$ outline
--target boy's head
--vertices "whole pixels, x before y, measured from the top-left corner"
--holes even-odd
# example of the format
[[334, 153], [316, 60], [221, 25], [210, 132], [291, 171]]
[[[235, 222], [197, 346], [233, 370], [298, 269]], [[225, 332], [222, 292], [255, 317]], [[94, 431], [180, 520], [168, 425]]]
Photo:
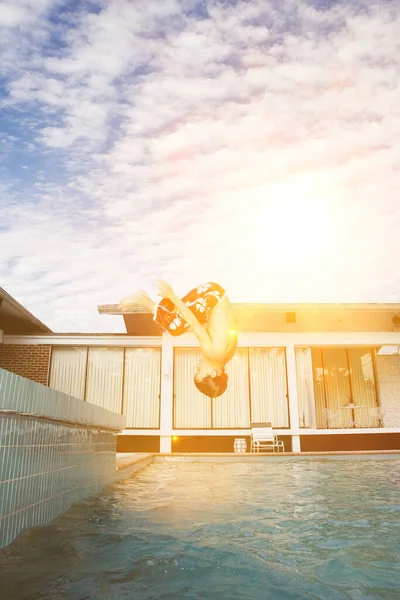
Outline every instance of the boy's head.
[[218, 368], [211, 363], [204, 357], [203, 357], [198, 364], [196, 373], [194, 377], [194, 381], [195, 385], [200, 392], [211, 398], [215, 398], [223, 394], [227, 387], [228, 377], [223, 368]]
[[224, 393], [227, 387], [228, 376], [223, 370], [221, 373], [213, 377], [207, 376], [202, 379], [198, 379], [195, 375], [194, 382], [198, 390], [202, 393], [211, 398], [215, 398], [218, 397]]

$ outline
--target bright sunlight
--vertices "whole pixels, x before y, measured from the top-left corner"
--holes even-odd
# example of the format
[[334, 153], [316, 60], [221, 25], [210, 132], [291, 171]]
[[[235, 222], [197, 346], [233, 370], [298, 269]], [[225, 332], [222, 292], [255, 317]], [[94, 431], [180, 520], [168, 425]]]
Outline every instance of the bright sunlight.
[[340, 230], [343, 222], [342, 205], [340, 191], [327, 190], [326, 186], [307, 180], [305, 176], [266, 186], [257, 192], [257, 198], [250, 213], [251, 224], [250, 228], [252, 243], [257, 244], [259, 252], [265, 257], [266, 254], [279, 255], [281, 260], [292, 265], [299, 266], [304, 265], [309, 261], [313, 263], [332, 258], [332, 254], [335, 250], [334, 241], [340, 239]]

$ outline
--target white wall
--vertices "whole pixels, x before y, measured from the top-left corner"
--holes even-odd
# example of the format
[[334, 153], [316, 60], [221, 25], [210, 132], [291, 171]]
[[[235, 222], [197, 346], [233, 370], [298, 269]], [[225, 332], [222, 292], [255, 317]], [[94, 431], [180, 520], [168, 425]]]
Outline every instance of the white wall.
[[380, 402], [384, 415], [383, 422], [385, 427], [400, 427], [400, 356], [395, 355], [391, 356], [376, 356], [376, 367]]

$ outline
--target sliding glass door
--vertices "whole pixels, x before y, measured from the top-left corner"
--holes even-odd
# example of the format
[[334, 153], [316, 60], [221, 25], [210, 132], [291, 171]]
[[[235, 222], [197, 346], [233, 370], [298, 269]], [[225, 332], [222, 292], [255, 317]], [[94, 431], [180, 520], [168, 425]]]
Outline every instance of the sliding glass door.
[[239, 348], [233, 358], [228, 364], [226, 370], [229, 378], [226, 393], [212, 400], [199, 392], [192, 381], [201, 355], [197, 348], [176, 348], [174, 362], [174, 417], [173, 421], [175, 429], [225, 429], [248, 428], [251, 421], [270, 421], [273, 427], [289, 427], [289, 420], [285, 348], [253, 348]]
[[314, 391], [317, 427], [339, 427], [359, 426], [363, 427], [376, 426], [376, 418], [373, 414], [377, 404], [372, 351], [367, 348], [313, 348], [311, 352], [313, 372]]

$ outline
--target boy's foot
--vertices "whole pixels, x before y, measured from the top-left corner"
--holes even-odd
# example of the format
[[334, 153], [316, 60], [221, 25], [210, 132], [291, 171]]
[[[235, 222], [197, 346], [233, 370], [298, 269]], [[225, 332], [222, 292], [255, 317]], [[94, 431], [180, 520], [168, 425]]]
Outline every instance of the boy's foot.
[[123, 311], [127, 311], [136, 306], [140, 306], [146, 308], [150, 312], [154, 311], [155, 304], [148, 295], [146, 291], [140, 290], [134, 294], [126, 297], [121, 300], [119, 306]]

